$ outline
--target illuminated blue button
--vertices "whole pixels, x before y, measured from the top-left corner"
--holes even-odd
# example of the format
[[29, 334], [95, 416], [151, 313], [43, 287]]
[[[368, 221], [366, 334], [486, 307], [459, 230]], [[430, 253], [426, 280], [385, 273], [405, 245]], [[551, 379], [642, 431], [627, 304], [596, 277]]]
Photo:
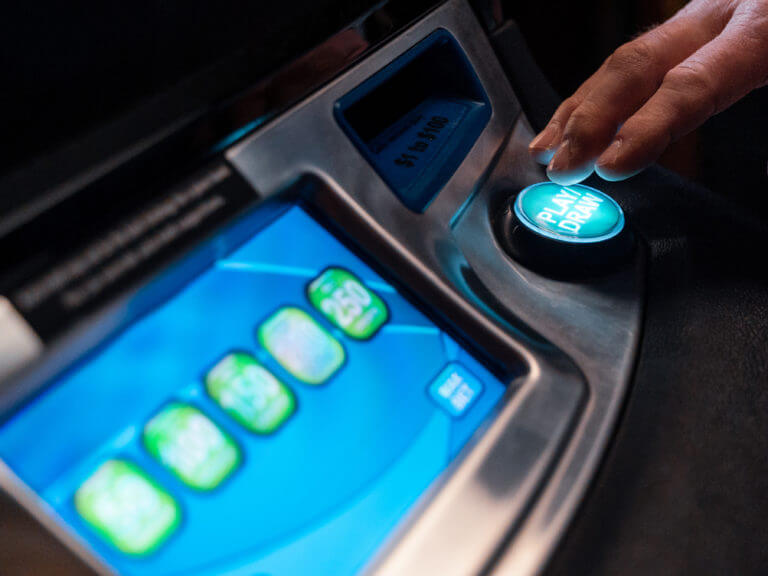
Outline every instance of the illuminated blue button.
[[429, 388], [429, 394], [435, 402], [452, 416], [458, 417], [465, 413], [476, 400], [482, 392], [483, 387], [479, 380], [459, 363], [449, 363], [440, 373], [431, 384]]
[[550, 182], [543, 182], [525, 188], [518, 196], [514, 205], [515, 214], [520, 222], [534, 233], [551, 239], [574, 244], [596, 243], [611, 239], [621, 232], [625, 224], [624, 215], [619, 205], [609, 196], [592, 187], [579, 184], [568, 186], [563, 186]]

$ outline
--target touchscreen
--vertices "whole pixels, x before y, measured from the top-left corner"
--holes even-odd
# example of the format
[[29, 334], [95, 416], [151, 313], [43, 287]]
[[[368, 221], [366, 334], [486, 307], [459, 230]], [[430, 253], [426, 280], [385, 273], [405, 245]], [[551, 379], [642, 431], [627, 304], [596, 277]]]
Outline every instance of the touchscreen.
[[173, 296], [67, 371], [0, 427], [0, 457], [17, 478], [37, 495], [38, 508], [105, 564], [123, 575], [257, 575], [353, 574], [359, 572], [425, 490], [457, 455], [502, 397], [506, 387], [478, 361], [300, 207], [294, 205], [230, 253], [224, 255]]

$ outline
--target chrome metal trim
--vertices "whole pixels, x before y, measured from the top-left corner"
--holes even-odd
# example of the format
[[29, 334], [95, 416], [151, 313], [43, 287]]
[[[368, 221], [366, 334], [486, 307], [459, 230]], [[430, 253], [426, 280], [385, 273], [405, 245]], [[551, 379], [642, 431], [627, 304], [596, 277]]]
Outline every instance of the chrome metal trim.
[[[532, 135], [495, 56], [469, 6], [462, 0], [451, 0], [368, 59], [229, 152], [228, 158], [261, 193], [272, 196], [307, 172], [327, 182], [330, 197], [316, 200], [335, 220], [365, 247], [384, 244], [402, 256], [400, 264], [388, 262], [393, 271], [409, 265], [420, 269], [451, 303], [453, 308], [467, 314], [489, 336], [483, 344], [494, 348], [494, 356], [519, 354], [526, 362], [528, 372], [490, 427], [426, 495], [368, 569], [371, 574], [434, 574], [463, 576], [491, 571], [500, 557], [499, 573], [534, 574], [543, 567], [581, 499], [609, 436], [630, 378], [640, 331], [642, 258], [611, 276], [585, 284], [570, 284], [541, 277], [510, 260], [496, 241], [490, 220], [496, 198], [544, 179], [542, 172], [528, 157], [526, 147]], [[336, 100], [440, 27], [450, 32], [464, 49], [491, 101], [493, 115], [469, 155], [423, 215], [406, 210], [343, 133], [332, 115]], [[573, 359], [576, 366], [520, 335], [527, 324]], [[553, 497], [544, 501], [534, 497], [542, 490]]]
[[43, 342], [7, 298], [0, 296], [0, 381], [4, 380], [31, 362], [41, 354], [43, 347]]
[[117, 574], [82, 540], [66, 527], [63, 521], [58, 520], [58, 516], [54, 510], [48, 506], [44, 500], [28, 487], [24, 483], [10, 468], [4, 461], [0, 459], [0, 487], [26, 510], [46, 529], [72, 551], [90, 567], [98, 573], [107, 576], [113, 576]]
[[[499, 297], [501, 306], [505, 306], [569, 356], [576, 364], [588, 383], [588, 397], [562, 454], [524, 519], [495, 559], [491, 575], [536, 575], [543, 570], [577, 510], [594, 475], [615, 427], [620, 411], [629, 388], [640, 343], [644, 295], [645, 259], [644, 247], [638, 246], [633, 258], [625, 267], [609, 276], [579, 283], [571, 283], [545, 278], [507, 259], [503, 265], [503, 249], [494, 243], [490, 234], [480, 234], [479, 230], [489, 225], [485, 206], [481, 202], [468, 211], [456, 233], [463, 237], [468, 260], [491, 291]], [[498, 187], [508, 185], [508, 175], [521, 166], [527, 154], [527, 146], [535, 134], [524, 119], [516, 126], [509, 144], [489, 178], [488, 199]]]

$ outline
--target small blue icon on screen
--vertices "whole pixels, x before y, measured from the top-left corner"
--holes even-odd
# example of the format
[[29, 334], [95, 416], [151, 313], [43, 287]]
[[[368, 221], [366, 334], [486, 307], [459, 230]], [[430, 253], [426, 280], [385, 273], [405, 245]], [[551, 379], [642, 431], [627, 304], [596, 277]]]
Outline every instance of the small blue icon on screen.
[[483, 387], [479, 380], [463, 366], [457, 363], [450, 363], [442, 370], [429, 387], [429, 394], [435, 402], [452, 416], [459, 417], [464, 414], [482, 393]]

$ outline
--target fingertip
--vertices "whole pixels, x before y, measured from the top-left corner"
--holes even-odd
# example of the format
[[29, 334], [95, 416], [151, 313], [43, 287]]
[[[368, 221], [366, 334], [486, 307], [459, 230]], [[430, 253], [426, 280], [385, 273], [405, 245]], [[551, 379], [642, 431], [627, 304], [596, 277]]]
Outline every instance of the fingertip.
[[555, 170], [550, 166], [547, 170], [547, 177], [553, 182], [562, 186], [566, 186], [579, 183], [588, 178], [594, 171], [594, 166], [591, 162], [579, 167], [562, 170]]
[[631, 152], [625, 144], [625, 139], [619, 135], [611, 144], [598, 159], [595, 164], [595, 171], [599, 177], [606, 181], [615, 182], [625, 180], [639, 173], [644, 167], [628, 166], [629, 156], [631, 156]]
[[529, 153], [535, 161], [546, 166], [551, 161], [560, 144], [560, 137], [559, 130], [551, 122], [545, 129], [532, 140], [528, 148]]
[[529, 145], [529, 153], [534, 160], [538, 163], [545, 166], [549, 164], [552, 160], [557, 149], [556, 147], [550, 148], [537, 148]]
[[568, 185], [580, 182], [588, 177], [594, 171], [594, 166], [591, 160], [586, 161], [581, 159], [568, 137], [562, 142], [547, 168], [547, 176], [554, 182], [561, 185]]
[[595, 173], [603, 180], [611, 182], [619, 182], [630, 178], [636, 175], [642, 171], [642, 169], [637, 169], [623, 172], [615, 171], [608, 167], [597, 164], [595, 166]]

